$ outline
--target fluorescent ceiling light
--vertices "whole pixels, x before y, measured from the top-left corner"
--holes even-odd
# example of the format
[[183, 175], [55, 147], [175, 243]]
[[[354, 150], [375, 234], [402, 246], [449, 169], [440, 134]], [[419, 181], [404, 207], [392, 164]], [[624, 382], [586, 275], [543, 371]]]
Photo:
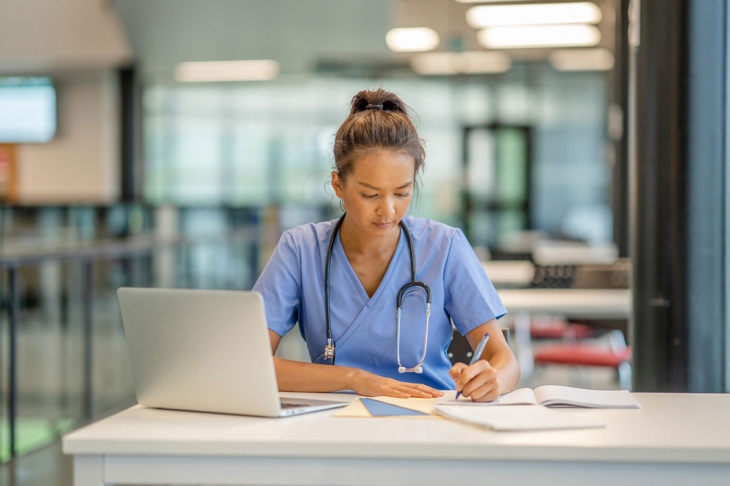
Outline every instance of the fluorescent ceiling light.
[[507, 49], [553, 47], [595, 46], [601, 41], [601, 33], [595, 26], [585, 25], [550, 25], [544, 26], [496, 27], [484, 29], [478, 32], [477, 38], [481, 45], [490, 49]]
[[507, 1], [516, 2], [533, 1], [535, 0], [455, 0], [459, 3], [463, 3], [467, 4], [474, 3], [501, 3]]
[[518, 5], [481, 6], [470, 8], [466, 14], [467, 21], [473, 28], [479, 28], [501, 26], [524, 25], [571, 24], [595, 24], [601, 22], [602, 14], [600, 9], [596, 4], [589, 2], [581, 2], [577, 3], [562, 3]]
[[231, 81], [258, 81], [273, 80], [279, 73], [279, 63], [272, 60], [246, 60], [244, 61], [224, 61], [202, 62], [185, 62], [178, 65], [175, 70], [175, 80], [183, 82], [208, 82]]
[[614, 65], [614, 55], [607, 49], [600, 48], [598, 49], [566, 49], [556, 50], [550, 53], [549, 60], [554, 68], [561, 71], [604, 71], [612, 69]]
[[440, 41], [438, 34], [432, 29], [424, 27], [419, 27], [415, 28], [395, 28], [390, 30], [386, 36], [386, 43], [391, 50], [397, 52], [414, 52], [431, 50], [437, 47]]
[[475, 51], [458, 53], [450, 52], [439, 52], [418, 54], [413, 56], [411, 60], [411, 66], [417, 73], [427, 75], [483, 74], [488, 73], [500, 73], [508, 71], [511, 67], [511, 57], [504, 52], [489, 52]]

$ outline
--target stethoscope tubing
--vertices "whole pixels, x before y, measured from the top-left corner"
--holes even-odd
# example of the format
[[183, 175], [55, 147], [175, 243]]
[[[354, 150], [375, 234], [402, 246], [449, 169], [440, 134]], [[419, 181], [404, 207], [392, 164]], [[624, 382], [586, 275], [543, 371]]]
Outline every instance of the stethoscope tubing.
[[[411, 281], [402, 287], [397, 294], [396, 325], [396, 339], [398, 370], [400, 373], [409, 372], [421, 373], [427, 350], [428, 328], [430, 315], [431, 297], [430, 288], [423, 282], [417, 280], [415, 253], [410, 233], [402, 219], [398, 224], [405, 234], [409, 249], [411, 268]], [[419, 288], [424, 289], [426, 296], [426, 321], [424, 333], [424, 344], [423, 351], [420, 361], [416, 366], [408, 368], [402, 366], [400, 358], [400, 330], [402, 303], [405, 295]], [[332, 257], [335, 240], [346, 215], [345, 212], [335, 225], [328, 246], [325, 267], [325, 313], [327, 345], [325, 347], [324, 360], [331, 359], [333, 366], [335, 363], [335, 351], [336, 345], [332, 339], [330, 309], [330, 274]]]

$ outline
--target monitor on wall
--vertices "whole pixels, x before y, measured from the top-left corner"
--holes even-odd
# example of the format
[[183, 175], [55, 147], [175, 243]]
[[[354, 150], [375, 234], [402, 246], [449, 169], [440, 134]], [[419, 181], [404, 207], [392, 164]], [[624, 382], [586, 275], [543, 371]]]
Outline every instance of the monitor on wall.
[[56, 93], [51, 79], [46, 77], [0, 77], [0, 143], [41, 143], [50, 141], [56, 133]]

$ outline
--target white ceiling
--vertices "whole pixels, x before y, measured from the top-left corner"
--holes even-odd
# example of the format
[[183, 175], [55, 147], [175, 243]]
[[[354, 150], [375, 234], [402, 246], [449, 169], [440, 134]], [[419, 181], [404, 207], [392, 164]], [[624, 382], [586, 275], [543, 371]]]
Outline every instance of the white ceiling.
[[[72, 70], [87, 67], [107, 67], [123, 65], [133, 58], [145, 79], [171, 83], [174, 68], [181, 62], [190, 61], [273, 59], [281, 64], [281, 79], [317, 71], [364, 76], [378, 76], [394, 69], [408, 69], [409, 55], [392, 53], [386, 46], [385, 35], [393, 27], [425, 26], [437, 30], [442, 41], [437, 51], [479, 50], [475, 30], [467, 25], [464, 12], [474, 4], [465, 4], [452, 0], [64, 0], [24, 0], [13, 2], [0, 2], [0, 73]], [[612, 48], [614, 32], [614, 8], [621, 0], [592, 0], [602, 7], [604, 18], [600, 26], [603, 37], [602, 46]], [[509, 52], [516, 59], [544, 59], [549, 51], [532, 49]], [[534, 0], [544, 2], [575, 0]]]
[[[441, 37], [440, 50], [477, 50], [476, 31], [467, 25], [464, 14], [473, 4], [458, 3], [454, 0], [109, 0], [115, 8], [143, 75], [161, 82], [172, 81], [173, 68], [182, 61], [273, 59], [280, 63], [282, 77], [333, 69], [343, 72], [365, 66], [365, 76], [377, 69], [407, 66], [408, 55], [391, 53], [385, 43], [385, 34], [393, 27], [425, 26], [435, 29]], [[612, 48], [614, 37], [614, 6], [620, 0], [592, 0], [601, 6], [605, 17], [600, 26], [603, 37], [602, 46]], [[514, 58], [531, 59], [544, 59], [549, 51], [541, 49], [510, 51]], [[545, 3], [559, 0], [534, 0]]]
[[182, 61], [199, 61], [258, 59], [274, 59], [280, 63], [282, 74], [309, 72], [322, 59], [386, 59], [392, 56], [385, 43], [385, 35], [392, 26], [394, 1], [390, 0], [114, 0], [113, 2], [143, 73], [160, 78], [171, 77], [173, 68]]

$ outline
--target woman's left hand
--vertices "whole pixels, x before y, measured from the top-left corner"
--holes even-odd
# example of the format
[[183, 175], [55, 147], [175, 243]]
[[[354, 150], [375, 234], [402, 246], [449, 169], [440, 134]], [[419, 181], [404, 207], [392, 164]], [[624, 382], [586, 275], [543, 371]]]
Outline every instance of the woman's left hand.
[[481, 359], [472, 365], [467, 365], [463, 363], [457, 363], [452, 366], [449, 373], [455, 382], [457, 391], [461, 391], [462, 395], [467, 397], [471, 397], [473, 401], [480, 402], [485, 402], [497, 399], [501, 394], [501, 389], [497, 369], [491, 366], [487, 360]]

